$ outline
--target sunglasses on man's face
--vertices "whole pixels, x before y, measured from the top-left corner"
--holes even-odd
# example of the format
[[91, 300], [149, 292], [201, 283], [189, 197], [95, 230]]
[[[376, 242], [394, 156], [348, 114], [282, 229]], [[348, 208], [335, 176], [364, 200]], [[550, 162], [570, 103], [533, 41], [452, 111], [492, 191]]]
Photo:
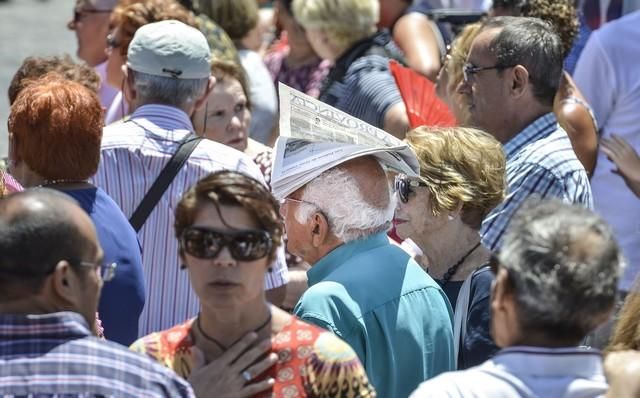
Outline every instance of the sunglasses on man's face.
[[268, 232], [261, 230], [243, 230], [235, 232], [224, 232], [206, 227], [192, 226], [184, 230], [180, 240], [181, 248], [188, 254], [194, 257], [202, 259], [211, 259], [217, 257], [224, 247], [228, 247], [230, 253], [233, 258], [238, 261], [252, 261], [260, 259], [270, 254], [273, 243]]
[[417, 187], [422, 186], [426, 188], [427, 184], [421, 181], [411, 180], [406, 175], [400, 174], [396, 175], [394, 183], [394, 189], [398, 194], [399, 198], [402, 203], [407, 203], [409, 199], [409, 196], [413, 191], [412, 187]]

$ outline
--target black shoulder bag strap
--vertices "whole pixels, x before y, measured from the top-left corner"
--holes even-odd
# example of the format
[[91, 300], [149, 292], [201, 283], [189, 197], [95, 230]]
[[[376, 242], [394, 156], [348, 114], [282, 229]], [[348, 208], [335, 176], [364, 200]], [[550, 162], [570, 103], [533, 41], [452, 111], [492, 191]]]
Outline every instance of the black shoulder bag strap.
[[203, 138], [191, 133], [182, 140], [178, 148], [167, 164], [162, 170], [130, 218], [129, 221], [137, 234], [142, 227], [168, 187], [191, 154], [202, 139]]

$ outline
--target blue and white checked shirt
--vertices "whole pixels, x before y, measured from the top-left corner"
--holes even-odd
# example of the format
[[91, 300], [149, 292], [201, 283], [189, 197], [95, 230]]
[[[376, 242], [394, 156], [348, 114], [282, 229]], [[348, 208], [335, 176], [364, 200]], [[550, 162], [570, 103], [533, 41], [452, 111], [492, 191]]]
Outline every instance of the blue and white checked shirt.
[[537, 119], [503, 146], [506, 155], [507, 195], [503, 203], [494, 209], [483, 221], [481, 231], [483, 244], [494, 252], [501, 247], [503, 235], [511, 218], [525, 200], [534, 194], [542, 198], [558, 198], [567, 203], [581, 204], [591, 209], [593, 205], [592, 195], [588, 175], [576, 156], [567, 133], [559, 126], [554, 113], [549, 113]]
[[195, 397], [189, 384], [170, 370], [139, 354], [135, 353], [116, 343], [101, 340], [91, 335], [84, 318], [73, 311], [39, 315], [20, 315], [0, 314], [0, 397], [76, 398], [113, 397], [147, 398], [166, 397]]

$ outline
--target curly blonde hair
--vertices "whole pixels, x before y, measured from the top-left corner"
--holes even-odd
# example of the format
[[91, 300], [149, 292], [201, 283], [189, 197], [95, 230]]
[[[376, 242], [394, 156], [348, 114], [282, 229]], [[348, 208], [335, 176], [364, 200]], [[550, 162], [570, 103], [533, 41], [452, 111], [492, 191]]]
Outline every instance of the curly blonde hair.
[[467, 100], [465, 96], [457, 92], [457, 88], [463, 79], [463, 67], [465, 63], [473, 41], [479, 32], [481, 27], [481, 23], [473, 23], [466, 26], [453, 42], [443, 66], [448, 78], [445, 90], [446, 99], [460, 125], [469, 125], [468, 121], [470, 117], [468, 109], [466, 105]]
[[485, 216], [504, 199], [506, 183], [505, 174], [505, 156], [501, 144], [492, 136], [482, 131], [473, 128], [457, 127], [446, 128], [421, 126], [408, 132], [405, 140], [416, 154], [420, 164], [420, 178], [426, 183], [431, 195], [431, 211], [436, 216], [445, 211], [453, 211], [462, 203], [462, 221], [477, 230]]

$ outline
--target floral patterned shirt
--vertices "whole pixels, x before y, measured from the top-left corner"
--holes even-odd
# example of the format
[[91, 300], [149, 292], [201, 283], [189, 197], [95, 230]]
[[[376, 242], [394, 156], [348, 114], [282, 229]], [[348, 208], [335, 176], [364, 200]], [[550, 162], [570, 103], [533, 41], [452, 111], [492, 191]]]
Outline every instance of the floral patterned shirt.
[[[261, 397], [287, 398], [300, 397], [376, 397], [375, 391], [369, 383], [363, 367], [352, 348], [333, 334], [320, 328], [302, 321], [292, 316], [288, 323], [272, 339], [272, 352], [276, 353], [279, 359], [274, 366], [258, 378], [258, 380], [273, 376], [275, 384], [271, 391], [257, 395]], [[192, 330], [194, 318], [184, 323], [162, 332], [153, 333], [138, 340], [131, 346], [132, 350], [145, 354], [173, 370], [181, 377], [188, 378], [193, 370], [205, 365], [204, 354], [194, 344]]]

